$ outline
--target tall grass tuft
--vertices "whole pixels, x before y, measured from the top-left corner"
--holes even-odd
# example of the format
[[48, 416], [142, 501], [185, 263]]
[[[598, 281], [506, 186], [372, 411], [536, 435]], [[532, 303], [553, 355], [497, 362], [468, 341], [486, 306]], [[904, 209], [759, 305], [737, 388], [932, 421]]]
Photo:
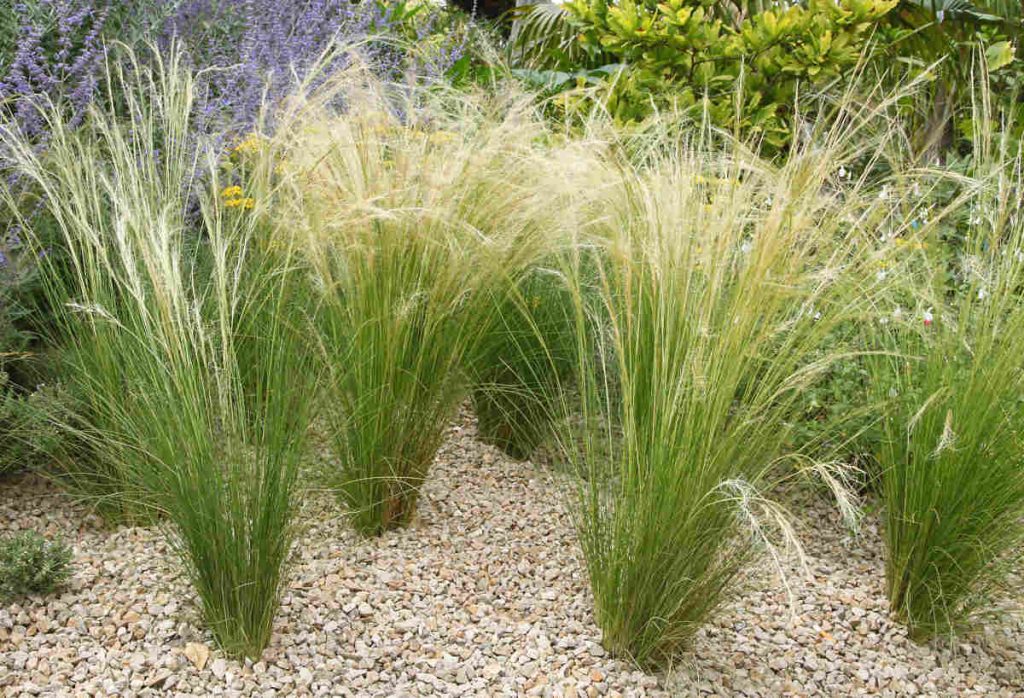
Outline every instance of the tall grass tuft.
[[217, 148], [197, 141], [191, 128], [195, 91], [193, 77], [174, 52], [166, 59], [155, 53], [146, 67], [132, 55], [108, 69], [107, 92], [118, 97], [90, 112], [84, 125], [76, 129], [56, 110], [44, 112], [53, 137], [42, 152], [9, 126], [0, 130], [0, 143], [16, 167], [36, 184], [60, 234], [59, 245], [46, 256], [45, 275], [51, 304], [63, 310], [59, 338], [68, 368], [66, 378], [80, 405], [76, 429], [86, 436], [94, 458], [73, 466], [63, 478], [81, 494], [102, 502], [117, 515], [162, 522], [192, 578], [204, 619], [219, 646], [229, 655], [257, 657], [269, 640], [293, 535], [296, 481], [310, 404], [312, 372], [302, 341], [290, 249], [271, 243], [275, 195], [274, 152], [254, 155], [247, 169], [228, 168]]
[[853, 158], [869, 164], [876, 153], [846, 150], [848, 123], [820, 134], [777, 168], [698, 130], [676, 143], [636, 142], [612, 149], [595, 180], [606, 183], [565, 269], [574, 305], [578, 386], [563, 396], [567, 419], [559, 441], [580, 476], [573, 507], [606, 648], [647, 666], [669, 662], [688, 646], [696, 631], [735, 588], [736, 578], [762, 549], [776, 556], [795, 541], [783, 510], [764, 495], [785, 471], [780, 468], [797, 396], [827, 368], [832, 357], [820, 350], [831, 331], [857, 315], [870, 288], [854, 291], [869, 264], [857, 248], [874, 237], [883, 201], [860, 180], [847, 177]]
[[[873, 363], [873, 381], [888, 404], [883, 425], [885, 438], [880, 449], [887, 554], [886, 577], [890, 607], [916, 640], [963, 631], [998, 607], [1007, 590], [1007, 572], [1020, 563], [1024, 542], [1024, 403], [1020, 400], [1024, 383], [1024, 296], [1024, 218], [1019, 143], [990, 137], [974, 151], [980, 155], [971, 176], [952, 176], [947, 172], [922, 174], [918, 186], [922, 191], [954, 185], [962, 192], [944, 211], [936, 211], [926, 224], [920, 210], [913, 212], [918, 229], [892, 241], [905, 262], [899, 267], [903, 284], [878, 311], [884, 319], [876, 325], [878, 343], [890, 353]], [[976, 124], [992, 123], [991, 118], [978, 118]]]
[[[420, 489], [455, 410], [467, 394], [467, 363], [496, 312], [494, 300], [543, 249], [548, 232], [539, 220], [556, 218], [554, 208], [539, 205], [552, 197], [539, 183], [546, 177], [545, 132], [527, 102], [515, 97], [496, 99], [436, 90], [403, 96], [355, 71], [340, 76], [306, 106], [308, 118], [292, 132], [290, 171], [294, 173], [294, 232], [304, 249], [318, 296], [317, 324], [327, 379], [327, 411], [337, 463], [326, 475], [329, 486], [338, 493], [356, 530], [369, 536], [408, 523], [414, 515]], [[347, 107], [343, 116], [326, 114], [321, 105], [336, 102], [340, 95]]]

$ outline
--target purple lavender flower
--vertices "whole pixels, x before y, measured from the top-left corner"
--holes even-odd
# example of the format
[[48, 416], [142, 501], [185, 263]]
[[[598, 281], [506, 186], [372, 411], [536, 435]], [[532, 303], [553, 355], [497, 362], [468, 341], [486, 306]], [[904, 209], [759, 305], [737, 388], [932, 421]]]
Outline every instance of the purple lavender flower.
[[30, 136], [45, 139], [45, 126], [36, 108], [48, 101], [65, 103], [72, 111], [73, 119], [79, 120], [95, 95], [104, 58], [102, 40], [110, 9], [110, 2], [91, 0], [37, 0], [17, 3], [12, 7], [18, 21], [17, 40], [13, 54], [0, 77], [0, 100], [11, 100], [17, 124]]
[[[364, 61], [382, 78], [396, 80], [407, 70], [438, 78], [463, 54], [463, 39], [456, 38], [418, 65], [409, 61], [402, 48], [394, 41], [367, 41], [373, 37], [401, 35], [407, 25], [402, 4], [388, 5], [372, 0], [294, 0], [285, 3], [279, 0], [186, 0], [167, 19], [160, 34], [160, 44], [165, 47], [177, 40], [197, 67], [219, 66], [207, 75], [207, 93], [203, 113], [206, 118], [222, 120], [220, 127], [236, 131], [252, 126], [266, 97], [273, 103], [306, 77], [335, 42], [352, 45], [359, 41]], [[421, 39], [435, 27], [440, 8], [422, 18], [415, 38]], [[324, 72], [344, 67], [348, 57], [340, 56]]]

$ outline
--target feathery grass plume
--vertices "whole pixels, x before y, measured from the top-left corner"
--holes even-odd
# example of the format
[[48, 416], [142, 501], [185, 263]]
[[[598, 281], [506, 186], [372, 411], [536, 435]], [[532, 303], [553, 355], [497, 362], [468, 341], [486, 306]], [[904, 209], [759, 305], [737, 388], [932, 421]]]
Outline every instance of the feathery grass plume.
[[[288, 169], [295, 177], [293, 233], [300, 239], [319, 295], [317, 324], [327, 375], [327, 413], [338, 463], [325, 474], [330, 487], [338, 493], [356, 530], [371, 535], [407, 523], [414, 514], [418, 494], [453, 413], [468, 391], [466, 364], [496, 308], [492, 298], [544, 249], [558, 212], [544, 183], [552, 179], [545, 131], [527, 100], [515, 95], [484, 97], [440, 88], [405, 91], [375, 81], [363, 71], [354, 70], [338, 76], [306, 106], [307, 118], [292, 128]], [[322, 106], [343, 100], [345, 113], [331, 116]]]
[[[120, 98], [93, 110], [77, 131], [57, 110], [43, 112], [53, 136], [45, 153], [38, 153], [22, 134], [5, 126], [0, 131], [0, 142], [11, 162], [37, 185], [61, 235], [60, 246], [44, 260], [47, 291], [54, 306], [64, 308], [59, 339], [69, 368], [66, 378], [80, 401], [80, 416], [94, 459], [72, 466], [63, 479], [85, 496], [103, 498], [115, 512], [146, 518], [158, 515], [193, 580], [205, 620], [218, 644], [230, 655], [257, 657], [269, 640], [293, 535], [294, 493], [310, 401], [312, 370], [302, 343], [290, 249], [270, 245], [275, 195], [274, 152], [262, 153], [243, 171], [226, 172], [220, 152], [195, 141], [190, 130], [194, 93], [193, 77], [173, 51], [166, 58], [155, 52], [145, 65], [127, 50], [125, 60], [108, 67], [109, 92]], [[229, 185], [242, 188], [251, 204], [235, 206], [221, 194]]]
[[779, 508], [760, 495], [776, 482], [797, 394], [824, 372], [832, 358], [817, 353], [829, 332], [858, 314], [873, 290], [862, 282], [870, 265], [858, 248], [873, 237], [888, 205], [861, 179], [844, 176], [854, 160], [870, 162], [877, 154], [849, 144], [868, 115], [858, 112], [802, 146], [777, 168], [704, 129], [678, 140], [660, 139], [657, 130], [605, 157], [599, 203], [565, 264], [574, 306], [578, 386], [563, 396], [567, 427], [559, 432], [566, 455], [579, 474], [573, 507], [606, 648], [646, 666], [671, 661], [734, 587], [734, 580], [765, 544], [770, 551], [793, 539]]
[[[943, 210], [934, 211], [927, 223], [919, 210], [911, 214], [917, 228], [890, 242], [894, 256], [904, 257], [900, 275], [905, 283], [880, 305], [875, 337], [891, 354], [872, 362], [874, 383], [888, 403], [883, 424], [885, 438], [880, 449], [883, 500], [885, 504], [886, 580], [891, 610], [917, 640], [963, 631], [994, 610], [1007, 595], [1007, 572], [1020, 563], [1024, 542], [1024, 408], [1020, 397], [1024, 388], [1024, 296], [1024, 223], [1021, 145], [1002, 136], [980, 133], [974, 172], [958, 177], [942, 171], [922, 173], [917, 185], [927, 202], [931, 188], [949, 186], [953, 178], [961, 193]], [[996, 123], [982, 102], [975, 123], [982, 127]]]

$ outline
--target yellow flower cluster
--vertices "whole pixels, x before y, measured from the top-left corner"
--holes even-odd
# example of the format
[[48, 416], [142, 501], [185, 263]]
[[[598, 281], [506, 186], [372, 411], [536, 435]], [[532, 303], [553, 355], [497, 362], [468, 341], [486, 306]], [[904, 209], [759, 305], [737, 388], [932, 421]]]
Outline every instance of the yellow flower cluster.
[[235, 185], [224, 188], [221, 193], [225, 207], [232, 208], [252, 209], [255, 204], [255, 200], [250, 197], [245, 197], [243, 190], [240, 186]]
[[257, 152], [263, 147], [263, 139], [257, 133], [253, 132], [247, 136], [233, 147], [232, 152], [240, 154], [248, 154]]

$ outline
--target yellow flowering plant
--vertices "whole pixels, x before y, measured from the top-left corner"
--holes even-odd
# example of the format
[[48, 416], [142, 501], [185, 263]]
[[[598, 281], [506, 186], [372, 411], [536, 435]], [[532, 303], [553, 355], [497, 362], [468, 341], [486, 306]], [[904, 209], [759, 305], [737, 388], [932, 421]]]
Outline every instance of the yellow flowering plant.
[[233, 185], [224, 188], [221, 192], [221, 197], [223, 204], [226, 208], [235, 208], [247, 210], [252, 209], [256, 203], [253, 197], [246, 196], [242, 187], [238, 185]]
[[[225, 178], [231, 181], [245, 181], [252, 175], [250, 171], [259, 166], [265, 160], [263, 156], [271, 145], [267, 139], [256, 131], [252, 131], [230, 147], [222, 163], [222, 168]], [[246, 190], [239, 183], [222, 188], [220, 194], [222, 203], [225, 208], [241, 210], [252, 210], [255, 206], [256, 201], [254, 197], [247, 195]], [[282, 174], [279, 162], [271, 171], [276, 175]]]

